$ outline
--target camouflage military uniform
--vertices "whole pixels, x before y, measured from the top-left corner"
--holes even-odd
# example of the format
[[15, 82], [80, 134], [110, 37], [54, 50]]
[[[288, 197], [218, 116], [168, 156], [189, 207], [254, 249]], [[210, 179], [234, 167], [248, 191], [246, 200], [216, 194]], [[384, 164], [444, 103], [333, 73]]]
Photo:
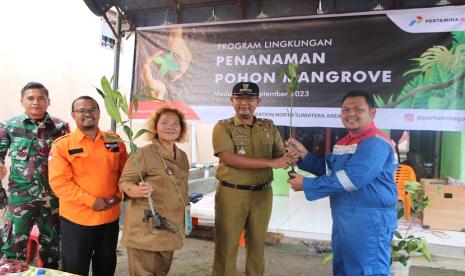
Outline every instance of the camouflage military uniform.
[[0, 125], [0, 163], [4, 164], [7, 151], [11, 160], [10, 173], [8, 183], [8, 203], [7, 214], [2, 239], [3, 246], [1, 250], [5, 258], [12, 259], [25, 259], [27, 243], [30, 231], [35, 222], [40, 230], [39, 242], [41, 246], [40, 253], [41, 260], [46, 264], [57, 264], [59, 259], [59, 231], [58, 200], [52, 192], [48, 182], [48, 155], [53, 141], [68, 132], [68, 125], [64, 121], [52, 117], [47, 114], [41, 122], [37, 122], [31, 119], [25, 114], [12, 119]]

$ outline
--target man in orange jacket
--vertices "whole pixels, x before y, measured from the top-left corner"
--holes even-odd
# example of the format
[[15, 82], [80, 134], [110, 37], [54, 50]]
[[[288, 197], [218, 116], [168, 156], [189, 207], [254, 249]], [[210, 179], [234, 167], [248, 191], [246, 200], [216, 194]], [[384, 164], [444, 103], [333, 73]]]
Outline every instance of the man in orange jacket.
[[116, 249], [119, 230], [118, 219], [120, 212], [120, 203], [121, 195], [118, 189], [118, 181], [125, 162], [128, 157], [124, 143], [108, 140], [108, 136], [116, 136], [116, 134], [99, 131], [98, 125], [100, 112], [97, 102], [89, 96], [82, 96], [72, 102], [72, 116], [76, 123], [77, 127], [75, 131], [56, 140], [52, 147], [49, 163], [49, 179], [51, 187], [59, 199], [60, 207], [60, 224], [62, 236], [62, 269], [67, 272], [88, 276], [90, 263], [92, 259], [92, 275], [113, 275], [116, 267]]

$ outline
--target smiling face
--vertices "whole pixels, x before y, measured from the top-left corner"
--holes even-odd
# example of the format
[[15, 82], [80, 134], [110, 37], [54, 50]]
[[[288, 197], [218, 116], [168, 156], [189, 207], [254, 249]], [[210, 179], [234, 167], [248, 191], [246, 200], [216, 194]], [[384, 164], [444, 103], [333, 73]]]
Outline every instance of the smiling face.
[[98, 124], [100, 116], [100, 112], [97, 104], [94, 100], [86, 99], [80, 99], [74, 102], [72, 116], [75, 121], [78, 128], [83, 131], [95, 130], [98, 129]]
[[341, 109], [341, 120], [343, 124], [350, 134], [356, 134], [362, 131], [368, 127], [373, 120], [375, 116], [376, 112], [376, 108], [370, 108], [366, 101], [365, 97], [361, 96], [357, 96], [353, 97], [347, 97], [342, 104]]
[[173, 143], [180, 137], [181, 131], [181, 123], [179, 118], [177, 114], [172, 112], [168, 112], [161, 115], [156, 124], [155, 129], [159, 140], [168, 143]]
[[26, 115], [28, 115], [32, 119], [41, 119], [44, 117], [48, 107], [50, 103], [50, 101], [46, 93], [43, 89], [26, 89], [24, 93], [20, 100], [21, 103], [25, 110]]
[[231, 99], [232, 105], [236, 113], [243, 121], [248, 121], [253, 120], [254, 113], [257, 107], [259, 106], [260, 102], [260, 98], [256, 96], [236, 95], [231, 97]]

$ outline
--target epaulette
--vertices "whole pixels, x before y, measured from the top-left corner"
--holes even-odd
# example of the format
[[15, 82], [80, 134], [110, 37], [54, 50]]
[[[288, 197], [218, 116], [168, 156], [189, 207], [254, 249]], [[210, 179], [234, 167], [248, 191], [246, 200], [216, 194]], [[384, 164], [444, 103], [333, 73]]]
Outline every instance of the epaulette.
[[272, 123], [274, 122], [270, 119], [264, 118], [259, 118], [257, 119], [261, 122], [268, 123]]
[[116, 137], [120, 137], [117, 133], [111, 132], [103, 132], [103, 135], [106, 135]]
[[218, 124], [222, 125], [226, 125], [230, 124], [234, 122], [234, 117], [231, 117], [231, 118], [220, 120], [219, 119]]
[[63, 120], [59, 118], [51, 116], [50, 119], [51, 117], [52, 122], [56, 124], [61, 123], [63, 123], [67, 124], [68, 123]]
[[70, 136], [71, 133], [66, 133], [68, 134], [65, 134], [55, 139], [53, 143], [56, 143], [60, 140], [69, 136]]
[[[116, 133], [112, 132], [105, 132], [101, 131], [103, 132], [102, 135], [103, 139], [110, 142], [121, 142], [121, 140], [120, 136]], [[119, 138], [118, 140], [114, 140], [109, 137], [112, 137]]]

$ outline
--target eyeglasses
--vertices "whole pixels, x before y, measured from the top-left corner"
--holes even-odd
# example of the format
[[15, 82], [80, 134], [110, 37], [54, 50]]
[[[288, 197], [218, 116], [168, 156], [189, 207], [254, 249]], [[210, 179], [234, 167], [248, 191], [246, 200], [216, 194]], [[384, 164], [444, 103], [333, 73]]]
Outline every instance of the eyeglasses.
[[356, 106], [357, 107], [352, 108], [346, 107], [342, 107], [341, 109], [341, 113], [344, 114], [349, 114], [353, 112], [357, 114], [360, 114], [365, 112], [369, 110], [369, 108]]
[[241, 102], [246, 101], [248, 103], [252, 103], [259, 98], [255, 96], [233, 96], [233, 100], [238, 101], [236, 102]]
[[96, 108], [93, 108], [89, 109], [81, 109], [75, 110], [73, 111], [77, 113], [81, 116], [84, 116], [86, 114], [94, 115], [98, 113], [100, 111]]

